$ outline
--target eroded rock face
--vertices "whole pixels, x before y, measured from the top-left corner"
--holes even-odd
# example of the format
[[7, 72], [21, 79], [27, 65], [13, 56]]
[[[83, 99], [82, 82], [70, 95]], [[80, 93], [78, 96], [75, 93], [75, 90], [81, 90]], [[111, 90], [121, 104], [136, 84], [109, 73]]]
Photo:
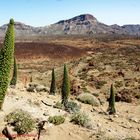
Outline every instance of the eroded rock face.
[[104, 33], [113, 32], [113, 30], [108, 26], [99, 22], [98, 21], [95, 17], [89, 14], [82, 14], [84, 15], [80, 15], [67, 20], [62, 20], [56, 23], [51, 25], [50, 27], [46, 29], [46, 32], [49, 34], [55, 33], [56, 34], [70, 34], [74, 35], [79, 34], [90, 35], [88, 34]]
[[92, 15], [88, 14], [82, 14], [84, 15], [80, 15], [67, 20], [62, 20], [56, 23], [57, 24], [71, 23], [76, 22], [76, 23], [88, 20], [88, 21], [93, 20], [94, 22], [98, 22], [96, 18]]

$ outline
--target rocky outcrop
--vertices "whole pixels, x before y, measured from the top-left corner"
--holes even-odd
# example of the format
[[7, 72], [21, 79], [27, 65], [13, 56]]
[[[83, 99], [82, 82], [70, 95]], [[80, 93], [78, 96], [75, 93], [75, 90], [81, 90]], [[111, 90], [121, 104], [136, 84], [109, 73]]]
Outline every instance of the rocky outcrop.
[[43, 29], [47, 31], [45, 32], [48, 34], [54, 34], [58, 35], [58, 34], [79, 35], [89, 35], [93, 34], [108, 33], [112, 33], [114, 31], [110, 26], [103, 24], [99, 22], [98, 21], [95, 17], [89, 14], [83, 14], [85, 15], [80, 15], [70, 19], [66, 20], [62, 20], [52, 25]]

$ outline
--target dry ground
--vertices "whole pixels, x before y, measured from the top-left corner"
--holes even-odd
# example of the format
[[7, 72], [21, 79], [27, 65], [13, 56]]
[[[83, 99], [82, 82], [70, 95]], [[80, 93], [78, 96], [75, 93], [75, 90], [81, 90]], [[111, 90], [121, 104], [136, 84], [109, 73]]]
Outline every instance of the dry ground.
[[[41, 140], [45, 140], [47, 139], [54, 140], [58, 139], [65, 140], [66, 138], [69, 140], [111, 140], [122, 140], [126, 138], [130, 138], [136, 140], [140, 140], [140, 68], [140, 40], [132, 39], [111, 40], [80, 37], [75, 38], [69, 37], [71, 38], [47, 38], [46, 41], [38, 40], [23, 42], [16, 42], [16, 51], [15, 51], [18, 64], [18, 84], [15, 90], [9, 87], [3, 108], [4, 112], [0, 112], [1, 120], [0, 118], [1, 125], [0, 129], [2, 130], [5, 124], [3, 120], [4, 115], [18, 108], [28, 111], [33, 117], [45, 120], [51, 115], [55, 115], [60, 114], [66, 116], [66, 121], [64, 124], [57, 126], [53, 126], [49, 124], [45, 124], [46, 132], [42, 132]], [[75, 125], [69, 122], [70, 114], [64, 111], [45, 106], [41, 101], [42, 100], [51, 104], [61, 99], [60, 94], [60, 90], [63, 68], [63, 63], [67, 63], [71, 81], [71, 94], [70, 98], [74, 99], [77, 103], [81, 105], [81, 110], [86, 112], [90, 117], [94, 128], [91, 130]], [[49, 90], [51, 77], [51, 69], [55, 66], [57, 87], [57, 94], [55, 97], [49, 96], [47, 92], [30, 93], [26, 91], [26, 86], [32, 78], [33, 82], [46, 86]], [[116, 102], [117, 116], [109, 116], [105, 114], [108, 105], [107, 100], [109, 88], [111, 83], [114, 83], [116, 93], [124, 102]], [[75, 100], [75, 97], [82, 92], [92, 94], [98, 97], [103, 103], [103, 105], [99, 107], [93, 107], [89, 105], [86, 105]], [[49, 115], [43, 115], [44, 113]]]

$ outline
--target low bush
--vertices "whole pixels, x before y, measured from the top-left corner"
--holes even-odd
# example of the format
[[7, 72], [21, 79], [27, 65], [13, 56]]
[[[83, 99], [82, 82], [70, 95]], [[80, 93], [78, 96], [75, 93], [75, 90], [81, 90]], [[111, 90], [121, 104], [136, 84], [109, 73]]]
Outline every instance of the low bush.
[[64, 105], [60, 102], [56, 102], [56, 104], [52, 106], [55, 108], [60, 109], [64, 109]]
[[65, 119], [63, 116], [50, 116], [48, 119], [49, 122], [55, 125], [58, 125], [64, 123]]
[[77, 103], [70, 101], [69, 101], [66, 106], [65, 109], [67, 112], [72, 113], [78, 112], [80, 109], [80, 108], [77, 104]]
[[64, 108], [64, 106], [61, 102], [57, 102], [53, 107], [55, 108], [64, 110], [70, 113], [74, 113], [79, 111], [80, 109], [80, 108], [77, 104], [77, 103], [71, 101], [70, 100]]
[[13, 126], [14, 126], [14, 130], [19, 134], [22, 134], [30, 132], [35, 128], [35, 122], [30, 115], [26, 112], [21, 110], [17, 110], [17, 111], [11, 113], [6, 116], [5, 121], [6, 121]]
[[90, 120], [88, 116], [89, 115], [87, 115], [83, 112], [79, 112], [74, 114], [71, 116], [71, 118], [70, 122], [73, 122], [75, 124], [80, 125], [84, 127], [89, 128], [91, 127]]
[[95, 106], [99, 106], [99, 100], [94, 96], [88, 93], [83, 93], [85, 94], [80, 94], [77, 98], [77, 100], [83, 103], [88, 104]]

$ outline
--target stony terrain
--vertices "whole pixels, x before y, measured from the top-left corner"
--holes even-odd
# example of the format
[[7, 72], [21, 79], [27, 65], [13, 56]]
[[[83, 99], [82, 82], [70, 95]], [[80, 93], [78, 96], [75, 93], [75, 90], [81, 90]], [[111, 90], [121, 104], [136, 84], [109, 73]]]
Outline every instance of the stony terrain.
[[[44, 128], [46, 129], [42, 131], [40, 140], [44, 140], [49, 139], [54, 140], [58, 139], [65, 140], [66, 138], [69, 140], [126, 140], [140, 140], [140, 67], [140, 40], [132, 39], [121, 39], [109, 40], [106, 38], [101, 38], [97, 39], [93, 38], [78, 37], [76, 38], [70, 37], [68, 38], [47, 38], [44, 42], [40, 40], [36, 43], [37, 39], [31, 42], [21, 42], [16, 44], [16, 56], [18, 64], [18, 83], [16, 87], [17, 88], [9, 87], [7, 93], [3, 107], [3, 111], [0, 112], [0, 124], [1, 122], [0, 131], [4, 128], [5, 123], [3, 120], [5, 116], [16, 109], [21, 109], [30, 113], [35, 120], [47, 120], [49, 116], [56, 115], [63, 115], [66, 120], [62, 125], [55, 126], [46, 121]], [[52, 107], [56, 102], [61, 100], [60, 90], [62, 79], [63, 66], [64, 62], [68, 64], [71, 86], [71, 94], [70, 99], [77, 103], [81, 108], [81, 112], [88, 114], [91, 121], [92, 126], [90, 129], [75, 125], [70, 120], [71, 114], [63, 110]], [[106, 112], [108, 105], [107, 100], [109, 96], [110, 83], [114, 83], [116, 95], [116, 108], [117, 112], [116, 115], [109, 116]], [[95, 99], [101, 101], [99, 106], [90, 105], [79, 102], [76, 98], [80, 93], [85, 93], [93, 95]], [[55, 67], [56, 74], [57, 92], [57, 96], [50, 96], [49, 92], [51, 77], [51, 69]], [[39, 86], [31, 92], [27, 91], [29, 83], [36, 84]], [[37, 132], [35, 130], [29, 133], [33, 135], [31, 138], [16, 138], [20, 140], [31, 139], [36, 136]], [[16, 133], [11, 130], [10, 133]], [[45, 89], [45, 91], [41, 91], [41, 89]]]

